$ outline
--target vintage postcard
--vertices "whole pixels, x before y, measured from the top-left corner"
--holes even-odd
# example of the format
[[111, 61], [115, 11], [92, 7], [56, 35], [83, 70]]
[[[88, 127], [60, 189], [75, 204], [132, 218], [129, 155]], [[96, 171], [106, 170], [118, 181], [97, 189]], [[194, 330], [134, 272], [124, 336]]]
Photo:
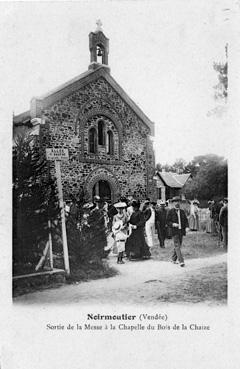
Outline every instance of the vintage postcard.
[[5, 369], [80, 368], [89, 369], [132, 368], [237, 369], [239, 365], [239, 255], [239, 130], [239, 1], [169, 1], [102, 1], [51, 2], [0, 2], [2, 66], [3, 80], [1, 95], [3, 118], [1, 126], [1, 185], [1, 227], [2, 259], [0, 368]]

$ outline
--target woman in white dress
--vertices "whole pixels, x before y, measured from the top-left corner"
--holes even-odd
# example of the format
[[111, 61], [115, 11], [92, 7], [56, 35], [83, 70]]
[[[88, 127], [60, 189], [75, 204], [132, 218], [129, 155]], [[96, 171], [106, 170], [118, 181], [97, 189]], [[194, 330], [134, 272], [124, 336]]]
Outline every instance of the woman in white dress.
[[145, 228], [147, 243], [150, 248], [154, 246], [155, 225], [155, 211], [150, 201], [146, 201], [144, 205], [144, 211], [143, 211], [146, 223], [145, 224]]
[[206, 232], [208, 233], [212, 233], [212, 220], [210, 216], [211, 213], [209, 208], [207, 208], [206, 211]]
[[197, 200], [193, 200], [192, 202], [191, 200], [190, 209], [189, 226], [190, 230], [193, 231], [198, 231], [199, 229], [199, 213], [198, 202]]
[[118, 213], [113, 217], [112, 231], [113, 233], [117, 248], [118, 255], [117, 262], [119, 264], [124, 264], [123, 259], [123, 257], [125, 249], [125, 245], [128, 235], [128, 219], [129, 219], [124, 209], [127, 205], [123, 202], [120, 202], [114, 205], [114, 206], [117, 210]]

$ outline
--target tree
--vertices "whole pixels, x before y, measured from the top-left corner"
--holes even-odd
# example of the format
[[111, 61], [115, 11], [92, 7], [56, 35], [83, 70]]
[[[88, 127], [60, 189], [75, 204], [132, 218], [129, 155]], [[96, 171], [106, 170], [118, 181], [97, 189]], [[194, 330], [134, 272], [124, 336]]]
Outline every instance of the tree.
[[219, 80], [218, 84], [214, 86], [215, 92], [215, 99], [226, 99], [228, 95], [228, 44], [226, 44], [225, 48], [226, 62], [224, 63], [218, 62], [214, 62], [213, 67], [216, 72], [218, 72], [218, 80]]
[[226, 58], [225, 62], [214, 62], [213, 65], [213, 69], [217, 72], [218, 82], [214, 87], [213, 85], [214, 91], [214, 95], [215, 101], [216, 103], [214, 108], [208, 111], [207, 115], [209, 116], [214, 115], [219, 118], [223, 117], [227, 110], [227, 106], [228, 88], [228, 44], [226, 44], [225, 49], [225, 54]]
[[186, 167], [187, 163], [184, 159], [180, 158], [176, 159], [176, 160], [172, 166], [172, 171], [180, 174], [185, 173], [186, 173]]
[[213, 154], [195, 156], [191, 164], [194, 169], [192, 173], [192, 181], [187, 182], [184, 188], [185, 193], [187, 198], [196, 198], [204, 200], [208, 200], [214, 198], [222, 198], [227, 196], [228, 188], [227, 180], [228, 174], [227, 160], [217, 155]]
[[165, 164], [163, 165], [159, 163], [156, 164], [156, 170], [160, 172], [160, 171], [164, 170], [167, 172], [172, 172], [181, 174], [184, 173], [189, 173], [190, 171], [187, 163], [184, 159], [180, 158], [177, 158], [173, 165]]
[[59, 216], [59, 208], [55, 181], [51, 176], [49, 172], [48, 164], [44, 156], [39, 152], [39, 148], [35, 137], [30, 135], [21, 135], [16, 138], [15, 146], [13, 148], [13, 257], [14, 263], [34, 263], [38, 260], [44, 246], [48, 238], [48, 220], [56, 220]]
[[165, 172], [171, 171], [171, 165], [167, 164], [168, 163], [164, 164], [157, 163], [156, 166], [156, 170], [160, 172], [163, 170], [167, 171]]

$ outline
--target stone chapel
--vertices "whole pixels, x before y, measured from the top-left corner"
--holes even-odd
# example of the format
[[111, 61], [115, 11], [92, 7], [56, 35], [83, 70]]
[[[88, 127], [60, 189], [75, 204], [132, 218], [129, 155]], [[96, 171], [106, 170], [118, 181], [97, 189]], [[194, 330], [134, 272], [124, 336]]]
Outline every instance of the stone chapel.
[[30, 110], [13, 117], [14, 136], [24, 130], [30, 130], [38, 137], [41, 149], [44, 154], [46, 148], [65, 148], [69, 150], [69, 160], [61, 162], [61, 171], [63, 191], [65, 200], [69, 199], [70, 194], [77, 195], [82, 189], [88, 199], [92, 200], [94, 195], [98, 195], [102, 198], [114, 202], [121, 196], [132, 196], [141, 200], [148, 197], [152, 200], [156, 199], [155, 188], [153, 179], [155, 163], [151, 136], [154, 136], [154, 124], [131, 99], [111, 75], [108, 63], [109, 47], [109, 40], [104, 34], [100, 22], [97, 22], [97, 29], [89, 34], [90, 64], [87, 71], [41, 97], [36, 97], [31, 100]]

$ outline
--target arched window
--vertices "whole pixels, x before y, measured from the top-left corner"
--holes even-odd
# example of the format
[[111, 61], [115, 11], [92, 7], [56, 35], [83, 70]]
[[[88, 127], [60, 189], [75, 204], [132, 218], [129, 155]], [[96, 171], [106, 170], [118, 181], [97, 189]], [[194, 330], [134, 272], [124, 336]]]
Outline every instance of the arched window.
[[97, 63], [104, 64], [104, 46], [102, 44], [98, 44], [97, 46], [96, 53], [97, 59]]
[[98, 144], [101, 145], [105, 145], [105, 137], [104, 126], [104, 122], [103, 120], [99, 120], [98, 123]]
[[95, 128], [91, 128], [89, 131], [89, 153], [96, 153], [97, 149], [97, 135], [96, 130]]
[[107, 134], [107, 154], [113, 155], [114, 153], [114, 148], [113, 133], [112, 131], [108, 131]]

